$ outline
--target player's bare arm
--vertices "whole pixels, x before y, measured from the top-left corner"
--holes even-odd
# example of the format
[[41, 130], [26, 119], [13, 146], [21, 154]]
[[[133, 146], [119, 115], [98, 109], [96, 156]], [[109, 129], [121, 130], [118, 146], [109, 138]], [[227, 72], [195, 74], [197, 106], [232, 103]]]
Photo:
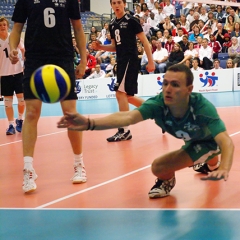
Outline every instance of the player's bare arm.
[[201, 179], [206, 180], [218, 180], [223, 179], [226, 181], [228, 178], [230, 169], [231, 169], [233, 159], [234, 147], [232, 140], [229, 136], [226, 131], [221, 133], [220, 133], [214, 138], [221, 150], [221, 163], [218, 169], [212, 172], [208, 173], [208, 176]]
[[115, 40], [113, 38], [111, 41], [111, 44], [103, 45], [103, 43], [102, 45], [100, 41], [96, 41], [92, 42], [92, 48], [95, 50], [102, 50], [111, 52], [115, 52], [116, 50]]
[[70, 130], [82, 131], [85, 130], [100, 130], [116, 128], [135, 124], [143, 120], [141, 113], [137, 110], [131, 110], [133, 111], [122, 112], [118, 112], [107, 116], [102, 118], [98, 118], [92, 119], [85, 117], [83, 115], [76, 113], [78, 114], [73, 114], [67, 113], [63, 116], [57, 124], [58, 129], [59, 128], [67, 128]]
[[81, 59], [80, 63], [76, 68], [75, 72], [76, 78], [82, 78], [85, 73], [87, 63], [86, 48], [86, 41], [84, 32], [81, 21], [72, 19], [71, 22], [73, 27], [75, 39], [76, 39], [77, 48], [78, 48]]
[[23, 23], [14, 23], [13, 28], [11, 32], [9, 37], [9, 41], [10, 53], [9, 58], [12, 63], [12, 64], [16, 64], [19, 60], [17, 48], [19, 44], [22, 30], [24, 25]]

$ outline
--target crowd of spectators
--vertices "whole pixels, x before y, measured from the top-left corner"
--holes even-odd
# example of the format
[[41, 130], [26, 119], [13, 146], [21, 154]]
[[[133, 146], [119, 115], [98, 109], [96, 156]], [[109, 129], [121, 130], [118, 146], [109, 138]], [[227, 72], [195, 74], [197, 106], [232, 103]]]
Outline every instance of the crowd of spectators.
[[[134, 11], [126, 11], [130, 14], [139, 19], [140, 24], [142, 25], [143, 31], [149, 40], [156, 68], [155, 72], [147, 72], [146, 66], [148, 61], [144, 51], [144, 47], [136, 38], [136, 43], [138, 47], [139, 61], [139, 73], [143, 74], [164, 73], [170, 65], [181, 63], [190, 67], [192, 71], [239, 67], [240, 61], [240, 21], [239, 17], [240, 11], [238, 7], [224, 6], [220, 5], [197, 3], [193, 3], [185, 1], [165, 0], [143, 0], [134, 4]], [[115, 53], [99, 51], [94, 51], [91, 46], [91, 42], [97, 40], [102, 42], [102, 44], [108, 44], [112, 41], [108, 30], [109, 24], [105, 23], [103, 28], [100, 32], [94, 27], [92, 27], [87, 45], [88, 57], [89, 62], [85, 77], [88, 78], [95, 71], [96, 65], [99, 65], [101, 70], [105, 71], [105, 77], [109, 77], [114, 76], [113, 69], [117, 61]], [[224, 67], [219, 56], [222, 52], [230, 58], [224, 61]], [[181, 12], [177, 18], [176, 14], [176, 6], [181, 7]]]

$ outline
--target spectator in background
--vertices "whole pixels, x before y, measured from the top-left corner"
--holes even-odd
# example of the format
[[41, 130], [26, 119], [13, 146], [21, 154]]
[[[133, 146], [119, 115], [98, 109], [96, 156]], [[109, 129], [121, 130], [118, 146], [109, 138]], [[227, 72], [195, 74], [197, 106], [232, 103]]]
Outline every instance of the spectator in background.
[[102, 78], [104, 78], [106, 73], [105, 73], [104, 69], [103, 71], [98, 63], [95, 67], [95, 70], [87, 77], [85, 78], [87, 79]]
[[188, 45], [189, 50], [188, 48], [184, 53], [184, 57], [182, 61], [179, 63], [183, 63], [187, 61], [187, 60], [191, 60], [195, 57], [198, 57], [198, 53], [196, 49], [194, 49], [194, 44], [193, 42], [189, 42]]
[[198, 25], [199, 21], [200, 15], [198, 12], [194, 12], [193, 16], [194, 18], [194, 19], [190, 24], [190, 31], [193, 30], [193, 26]]
[[157, 40], [157, 37], [153, 36], [152, 36], [150, 40], [150, 42], [152, 53], [154, 53], [157, 48], [156, 44]]
[[103, 44], [106, 39], [106, 35], [109, 31], [109, 25], [106, 21], [106, 23], [104, 23], [104, 25], [101, 31], [99, 37], [99, 39]]
[[159, 19], [155, 18], [155, 15], [152, 11], [150, 14], [150, 17], [148, 18], [146, 23], [150, 25], [151, 29], [150, 27], [150, 35], [152, 36], [156, 36], [156, 32], [159, 30], [158, 26], [159, 22], [158, 24], [158, 20]]
[[97, 54], [97, 50], [96, 52], [92, 47], [92, 43], [89, 43], [87, 48], [89, 52], [92, 56], [95, 56]]
[[180, 17], [179, 21], [181, 25], [181, 27], [185, 29], [185, 30], [188, 32], [183, 34], [188, 34], [188, 33], [190, 30], [190, 24], [187, 20], [186, 16], [183, 14], [181, 14]]
[[163, 35], [162, 47], [164, 47], [167, 41], [168, 36], [170, 36], [170, 34], [169, 30], [164, 30]]
[[203, 39], [202, 42], [202, 46], [199, 50], [199, 52], [200, 66], [205, 70], [210, 70], [212, 68], [213, 62], [212, 63], [213, 59], [213, 49], [209, 46], [208, 45], [208, 41], [207, 39]]
[[159, 31], [161, 30], [157, 31], [156, 36], [159, 41], [160, 39], [162, 43], [163, 41], [163, 35], [161, 31]]
[[191, 8], [192, 10], [193, 6], [193, 3], [185, 1], [183, 2], [182, 3], [182, 14], [185, 16], [187, 16]]
[[167, 51], [169, 55], [173, 49], [175, 42], [174, 44], [173, 38], [170, 34], [167, 38], [167, 42], [166, 42], [164, 47]]
[[193, 33], [191, 35], [190, 33], [189, 40], [189, 41], [193, 42], [197, 42], [197, 37], [201, 36], [199, 37], [203, 38], [203, 34], [201, 32], [200, 34], [200, 29], [198, 25], [195, 25], [193, 29]]
[[[232, 21], [235, 22], [239, 22], [239, 18], [238, 15], [233, 8], [230, 8], [229, 11], [229, 16], [232, 16], [234, 20]], [[229, 23], [228, 16], [226, 19], [226, 23]]]
[[168, 15], [165, 19], [165, 23], [163, 25], [163, 29], [166, 30], [170, 31], [170, 33], [173, 29], [174, 28], [174, 24], [170, 21], [170, 17]]
[[156, 44], [157, 48], [155, 52], [153, 54], [153, 59], [155, 63], [155, 67], [158, 72], [160, 73], [164, 73], [166, 70], [166, 63], [168, 59], [168, 55], [169, 55], [167, 50], [164, 48], [162, 48], [162, 44], [161, 41], [157, 40]]
[[239, 22], [235, 22], [234, 25], [233, 30], [230, 34], [232, 38], [234, 36], [238, 38], [240, 35], [240, 23]]
[[227, 18], [227, 21], [224, 26], [224, 29], [228, 31], [229, 34], [231, 34], [231, 33], [234, 29], [234, 25], [235, 21], [234, 23], [234, 17], [231, 15], [230, 14]]
[[214, 35], [212, 33], [210, 36], [210, 41], [208, 45], [213, 49], [213, 59], [218, 58], [218, 54], [222, 51], [222, 47], [220, 43], [217, 41], [216, 40]]
[[144, 33], [148, 40], [149, 40], [151, 36], [150, 33], [151, 26], [147, 23], [145, 21], [143, 17], [141, 17], [140, 20], [140, 24], [142, 27]]
[[213, 69], [216, 70], [222, 69], [222, 67], [220, 67], [220, 60], [216, 58], [216, 59], [213, 60]]
[[232, 43], [232, 46], [228, 48], [228, 53], [229, 57], [231, 57], [233, 59], [234, 67], [238, 67], [238, 66], [240, 59], [240, 45], [238, 43], [238, 39], [236, 37], [232, 37], [231, 39]]
[[116, 63], [116, 58], [115, 57], [111, 57], [110, 62], [106, 67], [105, 70], [106, 74], [107, 74], [112, 71], [112, 70], [114, 67]]
[[83, 79], [87, 78], [95, 69], [95, 67], [97, 63], [97, 62], [96, 58], [92, 55], [90, 54], [88, 49], [86, 49], [87, 61], [87, 67], [86, 65], [85, 76], [84, 74]]
[[224, 29], [223, 28], [222, 24], [220, 23], [218, 23], [217, 26], [217, 30], [213, 33], [216, 39], [216, 41], [218, 41], [222, 46], [224, 42], [225, 41], [224, 38], [225, 33], [228, 33], [228, 31]]
[[188, 35], [183, 35], [182, 40], [179, 42], [178, 42], [180, 45], [183, 51], [184, 52], [189, 49], [189, 46]]
[[112, 70], [105, 75], [106, 79], [108, 77], [116, 77], [117, 75], [117, 64], [116, 62]]
[[191, 70], [192, 72], [196, 71], [200, 71], [205, 70], [203, 68], [199, 67], [200, 63], [200, 59], [198, 57], [194, 57], [196, 58], [193, 58], [192, 62], [192, 66]]
[[215, 16], [216, 20], [220, 23], [224, 23], [223, 19], [224, 13], [221, 5], [217, 5]]
[[224, 35], [224, 39], [225, 41], [222, 46], [224, 46], [222, 48], [222, 52], [225, 53], [229, 52], [228, 51], [228, 48], [231, 47], [232, 43], [230, 36], [228, 33], [225, 33]]
[[208, 18], [208, 14], [205, 7], [201, 7], [200, 11], [200, 15], [199, 20], [202, 20], [205, 24], [207, 22]]
[[230, 58], [226, 61], [226, 68], [234, 68], [233, 60]]
[[111, 37], [110, 32], [107, 32], [105, 36], [106, 36], [106, 38], [104, 42], [102, 43], [105, 45], [111, 44]]
[[207, 38], [209, 42], [210, 40], [210, 35], [212, 34], [212, 30], [211, 26], [208, 26], [207, 29], [206, 33], [203, 35], [203, 38]]
[[203, 38], [200, 36], [198, 36], [197, 39], [197, 43], [194, 44], [194, 48], [197, 52], [199, 55], [199, 51], [202, 46], [202, 42]]
[[170, 1], [171, 0], [166, 0], [166, 5], [163, 9], [163, 11], [166, 15], [167, 16], [171, 19], [175, 18], [176, 12], [175, 6], [172, 5]]
[[158, 8], [158, 12], [155, 14], [155, 18], [156, 18], [159, 24], [159, 29], [163, 30], [163, 25], [165, 21], [166, 16], [163, 12], [163, 8], [159, 6]]
[[183, 35], [188, 35], [188, 32], [185, 28], [181, 27], [181, 23], [180, 22], [176, 22], [175, 27], [172, 31], [172, 34], [171, 34], [173, 37], [178, 36], [178, 30], [181, 29], [182, 30], [182, 34], [181, 35], [185, 34]]
[[139, 15], [137, 16], [142, 17], [143, 16], [143, 12], [141, 10], [141, 6], [137, 4], [136, 7], [136, 8], [134, 16]]
[[195, 20], [194, 17], [194, 9], [190, 9], [189, 12], [189, 13], [186, 18], [186, 19], [189, 23], [190, 25], [188, 31], [192, 30], [191, 29], [191, 23]]
[[179, 44], [177, 43], [175, 43], [173, 49], [169, 55], [168, 62], [166, 66], [166, 70], [167, 69], [171, 66], [175, 64], [177, 64], [181, 62], [184, 58], [184, 54]]

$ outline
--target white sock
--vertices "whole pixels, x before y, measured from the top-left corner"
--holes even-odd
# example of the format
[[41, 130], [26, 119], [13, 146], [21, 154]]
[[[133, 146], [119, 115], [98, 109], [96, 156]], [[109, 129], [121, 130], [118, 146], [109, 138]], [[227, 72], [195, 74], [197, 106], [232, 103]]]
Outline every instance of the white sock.
[[220, 161], [218, 161], [216, 165], [212, 166], [211, 166], [208, 164], [207, 163], [209, 170], [211, 170], [212, 171], [218, 168], [220, 164]]
[[9, 125], [14, 125], [14, 121], [9, 121]]
[[31, 169], [29, 170], [33, 169], [33, 157], [27, 156], [25, 156], [24, 159], [24, 169]]
[[83, 153], [79, 154], [74, 154], [74, 165], [82, 164], [80, 165], [84, 166], [83, 159]]
[[22, 120], [23, 114], [18, 113], [18, 120]]

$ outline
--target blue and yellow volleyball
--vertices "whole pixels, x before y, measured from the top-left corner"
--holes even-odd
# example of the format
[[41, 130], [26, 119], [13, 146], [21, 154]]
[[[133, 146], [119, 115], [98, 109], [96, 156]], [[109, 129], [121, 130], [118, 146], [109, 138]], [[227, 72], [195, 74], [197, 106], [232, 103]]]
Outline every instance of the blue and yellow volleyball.
[[30, 87], [35, 97], [46, 103], [55, 103], [64, 100], [68, 95], [70, 91], [71, 86], [71, 82], [69, 77], [65, 70], [58, 66], [52, 64], [48, 64], [41, 67], [34, 71], [34, 72], [31, 77], [30, 82]]

